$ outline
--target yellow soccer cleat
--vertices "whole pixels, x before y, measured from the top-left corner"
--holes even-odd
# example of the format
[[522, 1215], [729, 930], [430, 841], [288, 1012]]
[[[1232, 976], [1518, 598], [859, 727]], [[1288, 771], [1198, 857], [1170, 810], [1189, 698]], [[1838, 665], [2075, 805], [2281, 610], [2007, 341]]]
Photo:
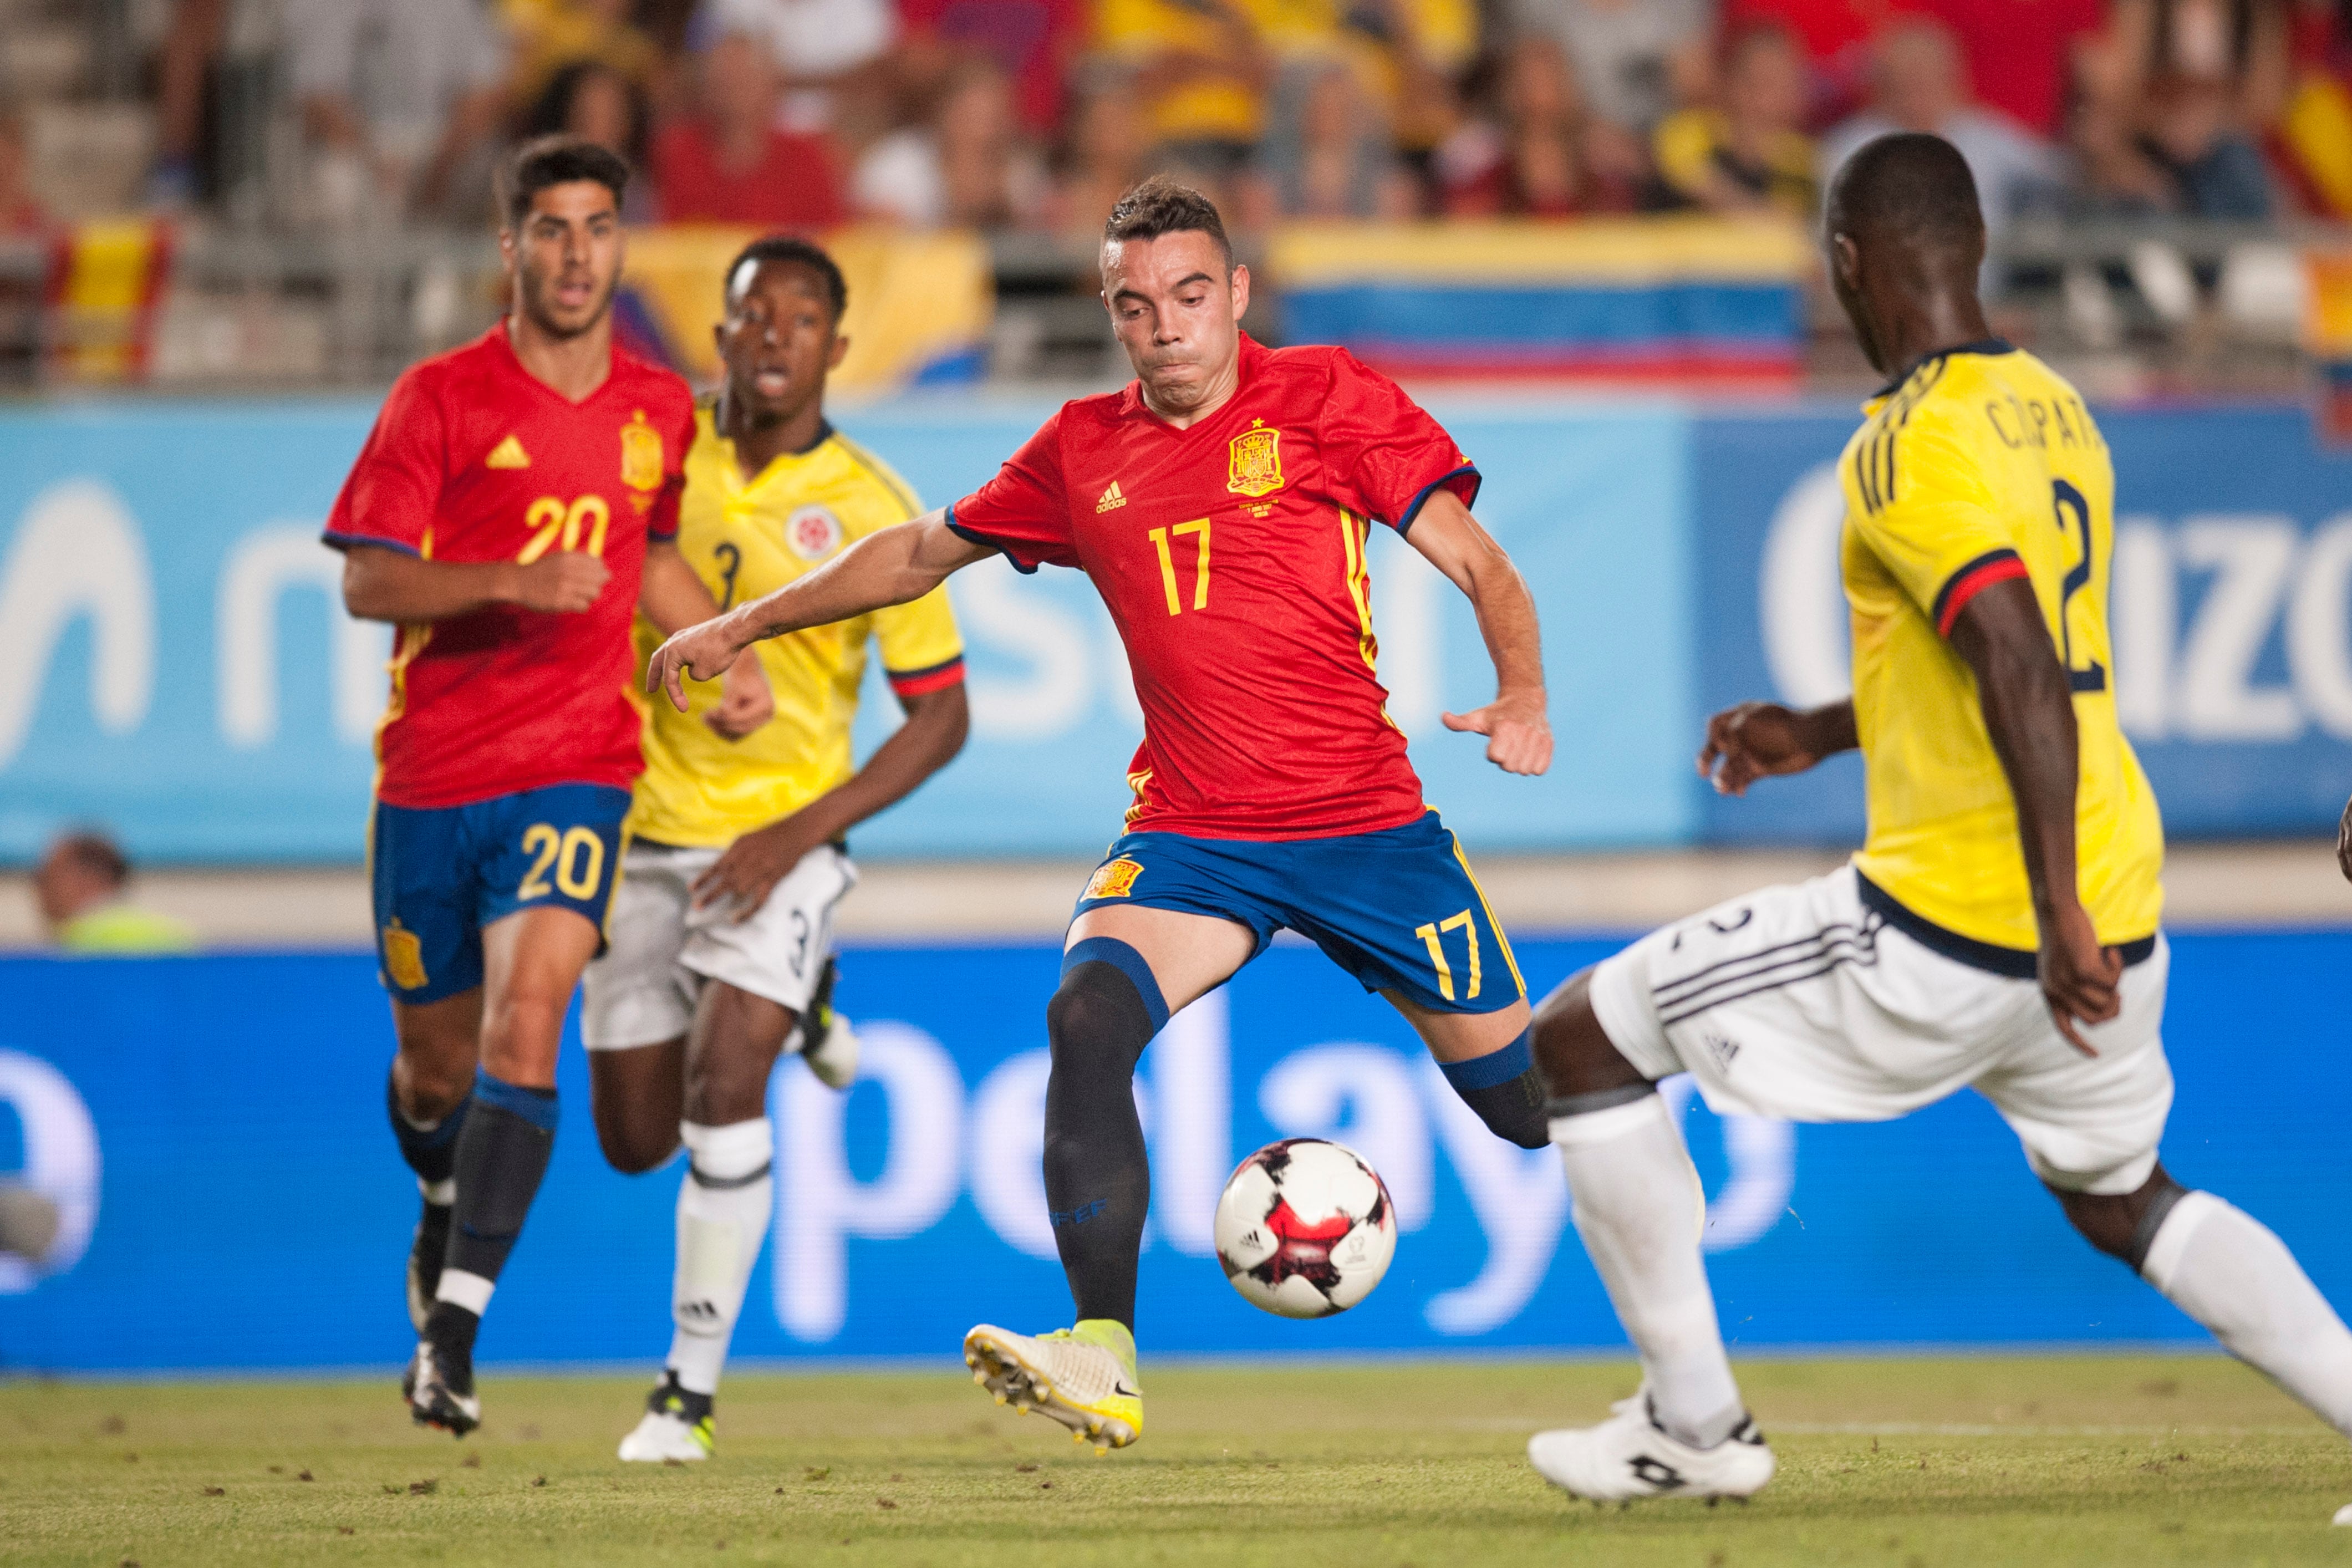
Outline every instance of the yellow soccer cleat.
[[1134, 1342], [1130, 1331], [1115, 1320], [1082, 1320], [1073, 1328], [1038, 1336], [1021, 1335], [986, 1323], [973, 1328], [964, 1338], [964, 1358], [977, 1382], [1023, 1415], [1034, 1410], [1070, 1428], [1075, 1441], [1092, 1441], [1099, 1454], [1137, 1442], [1142, 1430], [1142, 1406]]

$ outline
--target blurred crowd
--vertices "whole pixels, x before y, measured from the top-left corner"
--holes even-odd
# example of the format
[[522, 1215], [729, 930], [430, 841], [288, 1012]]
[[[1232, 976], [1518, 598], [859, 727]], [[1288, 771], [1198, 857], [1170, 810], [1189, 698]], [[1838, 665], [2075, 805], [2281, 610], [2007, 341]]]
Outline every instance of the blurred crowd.
[[[614, 146], [643, 173], [630, 216], [818, 228], [856, 217], [927, 227], [1093, 232], [1118, 190], [1150, 171], [1174, 171], [1211, 189], [1244, 229], [1286, 219], [1587, 215], [1696, 209], [1809, 214], [1839, 159], [1873, 134], [1901, 127], [1948, 135], [1976, 169], [1990, 217], [2171, 215], [2257, 220], [2293, 211], [2352, 217], [2352, 0], [173, 0], [149, 64], [157, 130], [149, 199], [165, 210], [203, 205], [217, 190], [224, 105], [249, 88], [256, 49], [298, 135], [304, 212], [322, 225], [483, 219], [497, 150], [518, 136], [565, 129]], [[0, 103], [0, 229], [38, 223], [25, 174], [24, 117]]]

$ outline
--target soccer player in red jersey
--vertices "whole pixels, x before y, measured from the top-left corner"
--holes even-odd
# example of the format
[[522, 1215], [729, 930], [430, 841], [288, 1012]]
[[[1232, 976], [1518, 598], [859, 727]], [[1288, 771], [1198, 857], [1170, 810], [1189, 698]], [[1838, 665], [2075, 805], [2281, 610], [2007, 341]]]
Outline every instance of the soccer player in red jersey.
[[[324, 539], [345, 555], [344, 598], [352, 615], [397, 624], [390, 702], [381, 727], [370, 854], [378, 953], [399, 1042], [388, 1085], [392, 1126], [425, 1200], [408, 1265], [410, 1310], [421, 1340], [403, 1382], [415, 1420], [462, 1435], [479, 1422], [471, 1353], [481, 1316], [546, 1169], [556, 1122], [555, 1070], [562, 1024], [583, 968], [596, 951], [622, 858], [621, 826], [640, 767], [640, 715], [631, 700], [633, 609], [673, 628], [710, 616], [717, 607], [674, 547], [684, 453], [694, 430], [691, 392], [677, 375], [614, 350], [609, 311], [623, 258], [618, 210], [628, 172], [617, 156], [583, 141], [552, 137], [518, 149], [504, 172], [501, 248], [512, 291], [509, 315], [478, 342], [413, 367], [396, 382], [331, 511]], [[748, 732], [771, 709], [756, 661], [745, 661], [716, 721]]]
[[1130, 1082], [1139, 1054], [1171, 1013], [1226, 981], [1286, 926], [1303, 934], [1412, 1021], [1461, 1096], [1501, 1135], [1531, 1149], [1548, 1142], [1520, 974], [1456, 841], [1427, 806], [1376, 674], [1365, 544], [1373, 521], [1394, 527], [1472, 600], [1498, 677], [1495, 701], [1446, 725], [1488, 736], [1487, 757], [1511, 773], [1541, 773], [1551, 757], [1535, 608], [1517, 569], [1470, 514], [1479, 475], [1444, 430], [1391, 383], [1334, 347], [1268, 351], [1238, 332], [1250, 291], [1213, 204], [1172, 181], [1150, 180], [1125, 195], [1109, 216], [1102, 255], [1103, 297], [1139, 378], [1121, 392], [1068, 403], [979, 491], [944, 510], [876, 534], [801, 581], [669, 639], [647, 672], [683, 708], [682, 677], [715, 679], [752, 642], [915, 599], [957, 570], [1001, 551], [1024, 573], [1049, 562], [1087, 573], [1122, 634], [1146, 721], [1127, 828], [1081, 894], [1047, 1019], [1053, 1065], [1045, 1107], [1045, 1186], [1078, 1321], [1073, 1329], [1031, 1337], [982, 1325], [966, 1337], [965, 1356], [980, 1382], [1107, 1447], [1134, 1442], [1142, 1426], [1131, 1329], [1150, 1172]]

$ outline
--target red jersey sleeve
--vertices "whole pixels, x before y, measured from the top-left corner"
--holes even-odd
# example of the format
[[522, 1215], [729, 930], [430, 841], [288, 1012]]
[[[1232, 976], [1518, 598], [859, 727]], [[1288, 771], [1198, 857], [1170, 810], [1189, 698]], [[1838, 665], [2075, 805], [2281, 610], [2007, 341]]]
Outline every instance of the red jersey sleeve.
[[1395, 383], [1341, 350], [1331, 356], [1331, 379], [1319, 420], [1318, 439], [1327, 480], [1340, 503], [1405, 532], [1432, 492], [1443, 487], [1454, 492], [1466, 505], [1474, 503], [1480, 483], [1480, 474], [1445, 430]]
[[341, 550], [356, 544], [376, 545], [420, 556], [426, 552], [428, 536], [436, 513], [445, 470], [445, 427], [438, 398], [419, 384], [421, 377], [407, 374], [396, 381], [332, 507], [322, 539], [328, 545]]
[[671, 422], [664, 445], [666, 465], [663, 483], [646, 518], [648, 541], [661, 542], [674, 542], [678, 532], [682, 493], [685, 487], [685, 466], [687, 455], [695, 438], [697, 425], [692, 404], [688, 400], [679, 416]]
[[948, 524], [954, 532], [976, 544], [999, 550], [1023, 573], [1033, 573], [1043, 563], [1074, 567], [1079, 564], [1072, 532], [1060, 457], [1059, 429], [1062, 415], [1058, 410], [979, 490], [949, 508]]

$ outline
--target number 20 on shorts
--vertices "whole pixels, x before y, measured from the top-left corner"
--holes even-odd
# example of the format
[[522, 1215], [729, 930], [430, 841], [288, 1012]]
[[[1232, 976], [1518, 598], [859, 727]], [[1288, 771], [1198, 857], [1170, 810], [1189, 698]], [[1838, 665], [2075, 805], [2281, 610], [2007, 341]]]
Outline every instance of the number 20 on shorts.
[[[599, 889], [604, 858], [604, 845], [596, 833], [584, 826], [560, 831], [551, 824], [536, 824], [526, 829], [520, 843], [525, 853], [536, 857], [517, 891], [518, 899], [526, 901], [542, 898], [559, 889], [569, 899], [584, 901], [592, 900]], [[553, 885], [546, 879], [552, 870]]]

